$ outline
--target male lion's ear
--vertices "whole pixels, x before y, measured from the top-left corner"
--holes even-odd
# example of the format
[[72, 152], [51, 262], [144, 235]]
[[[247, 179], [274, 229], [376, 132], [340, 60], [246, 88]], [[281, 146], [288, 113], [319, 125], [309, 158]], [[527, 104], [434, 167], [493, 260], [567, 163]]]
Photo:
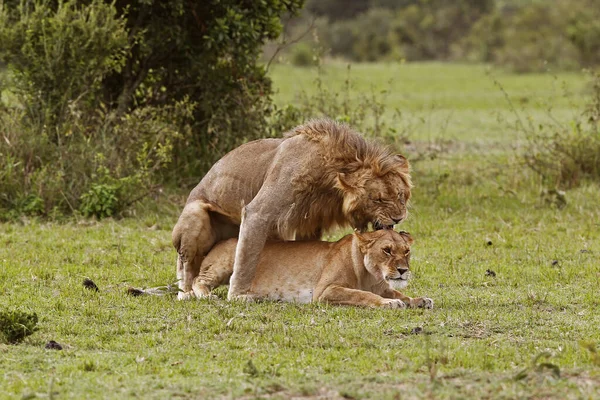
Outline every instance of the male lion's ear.
[[412, 245], [414, 243], [414, 239], [413, 238], [408, 232], [404, 231], [399, 231], [398, 233], [400, 234], [407, 243], [408, 245]]
[[401, 154], [397, 154], [396, 153], [395, 158], [402, 169], [404, 169], [408, 171], [410, 167], [409, 164], [408, 160], [402, 155]]
[[344, 192], [352, 192], [356, 189], [355, 188], [349, 181], [348, 177], [343, 173], [338, 173], [336, 177], [336, 180], [335, 187], [343, 191]]

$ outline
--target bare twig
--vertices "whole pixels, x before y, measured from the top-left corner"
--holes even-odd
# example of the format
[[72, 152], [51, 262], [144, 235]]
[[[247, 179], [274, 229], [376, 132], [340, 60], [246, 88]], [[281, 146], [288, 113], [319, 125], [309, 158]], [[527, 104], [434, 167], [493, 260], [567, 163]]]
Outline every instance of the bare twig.
[[307, 34], [311, 32], [314, 26], [316, 20], [317, 19], [313, 17], [307, 29], [303, 33], [293, 40], [289, 41], [284, 40], [277, 48], [274, 53], [269, 60], [265, 68], [266, 71], [268, 72], [270, 66], [273, 61], [280, 51], [292, 45], [297, 43], [304, 38]]

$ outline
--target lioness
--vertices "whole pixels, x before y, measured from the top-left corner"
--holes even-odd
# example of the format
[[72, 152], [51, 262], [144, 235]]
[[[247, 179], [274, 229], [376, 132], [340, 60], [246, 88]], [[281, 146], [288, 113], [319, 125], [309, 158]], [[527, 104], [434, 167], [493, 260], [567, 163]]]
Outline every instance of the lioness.
[[[398, 233], [392, 230], [380, 230], [361, 234], [357, 232], [333, 243], [316, 241], [270, 242], [264, 246], [250, 290], [258, 297], [280, 300], [303, 302], [320, 301], [335, 304], [376, 307], [400, 308], [411, 307], [433, 308], [433, 301], [427, 297], [411, 298], [394, 289], [405, 288], [409, 275], [410, 246], [414, 239], [406, 232]], [[237, 239], [230, 239], [217, 244], [205, 258], [201, 266], [199, 276], [194, 279], [193, 292], [199, 298], [210, 296], [210, 291], [219, 285], [226, 284], [233, 272], [236, 243]]]
[[203, 258], [218, 241], [239, 236], [228, 298], [252, 298], [250, 288], [261, 251], [268, 237], [274, 239], [319, 239], [322, 233], [336, 227], [349, 225], [364, 232], [371, 222], [375, 229], [389, 228], [405, 219], [407, 214], [406, 205], [410, 197], [411, 182], [407, 160], [376, 143], [367, 141], [346, 125], [328, 120], [316, 120], [297, 127], [280, 139], [267, 139], [250, 142], [233, 150], [216, 163], [190, 194], [184, 209], [173, 231], [173, 244], [178, 253], [177, 272], [181, 291], [178, 297], [182, 299], [191, 297], [192, 281], [198, 274]]

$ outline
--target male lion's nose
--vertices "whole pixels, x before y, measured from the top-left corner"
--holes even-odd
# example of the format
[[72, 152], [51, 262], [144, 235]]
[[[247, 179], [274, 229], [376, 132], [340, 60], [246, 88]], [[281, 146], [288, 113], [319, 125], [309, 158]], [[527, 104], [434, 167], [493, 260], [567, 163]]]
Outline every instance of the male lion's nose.
[[408, 271], [408, 268], [398, 268], [397, 271], [402, 275]]
[[393, 222], [396, 224], [400, 222], [401, 220], [402, 222], [402, 218], [392, 218]]

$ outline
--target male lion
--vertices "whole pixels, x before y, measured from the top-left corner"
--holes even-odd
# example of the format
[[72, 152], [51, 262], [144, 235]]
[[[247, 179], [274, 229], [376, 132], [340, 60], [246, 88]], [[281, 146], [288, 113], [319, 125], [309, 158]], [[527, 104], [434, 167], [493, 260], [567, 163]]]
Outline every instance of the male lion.
[[[293, 301], [305, 303], [317, 301], [346, 305], [395, 308], [416, 307], [433, 308], [433, 301], [428, 298], [410, 298], [393, 288], [405, 288], [410, 274], [409, 267], [410, 249], [413, 239], [408, 233], [389, 230], [382, 230], [361, 234], [356, 232], [334, 243], [315, 241], [277, 242], [268, 242], [263, 249], [250, 289], [255, 296], [274, 300]], [[214, 288], [227, 283], [233, 271], [236, 243], [237, 239], [231, 239], [219, 243], [208, 253], [193, 284], [193, 293], [199, 298], [210, 296], [210, 291]]]
[[173, 231], [173, 244], [178, 253], [177, 272], [181, 291], [179, 299], [191, 297], [192, 282], [197, 275], [203, 258], [217, 241], [239, 236], [229, 294], [229, 298], [251, 298], [250, 286], [261, 251], [268, 237], [275, 239], [319, 239], [322, 233], [336, 227], [349, 225], [364, 232], [371, 222], [375, 229], [389, 228], [407, 218], [406, 204], [410, 197], [411, 182], [407, 160], [376, 143], [367, 141], [359, 134], [346, 125], [329, 120], [314, 120], [287, 133], [283, 138], [252, 141], [233, 150], [218, 161], [191, 192], [184, 209]]

